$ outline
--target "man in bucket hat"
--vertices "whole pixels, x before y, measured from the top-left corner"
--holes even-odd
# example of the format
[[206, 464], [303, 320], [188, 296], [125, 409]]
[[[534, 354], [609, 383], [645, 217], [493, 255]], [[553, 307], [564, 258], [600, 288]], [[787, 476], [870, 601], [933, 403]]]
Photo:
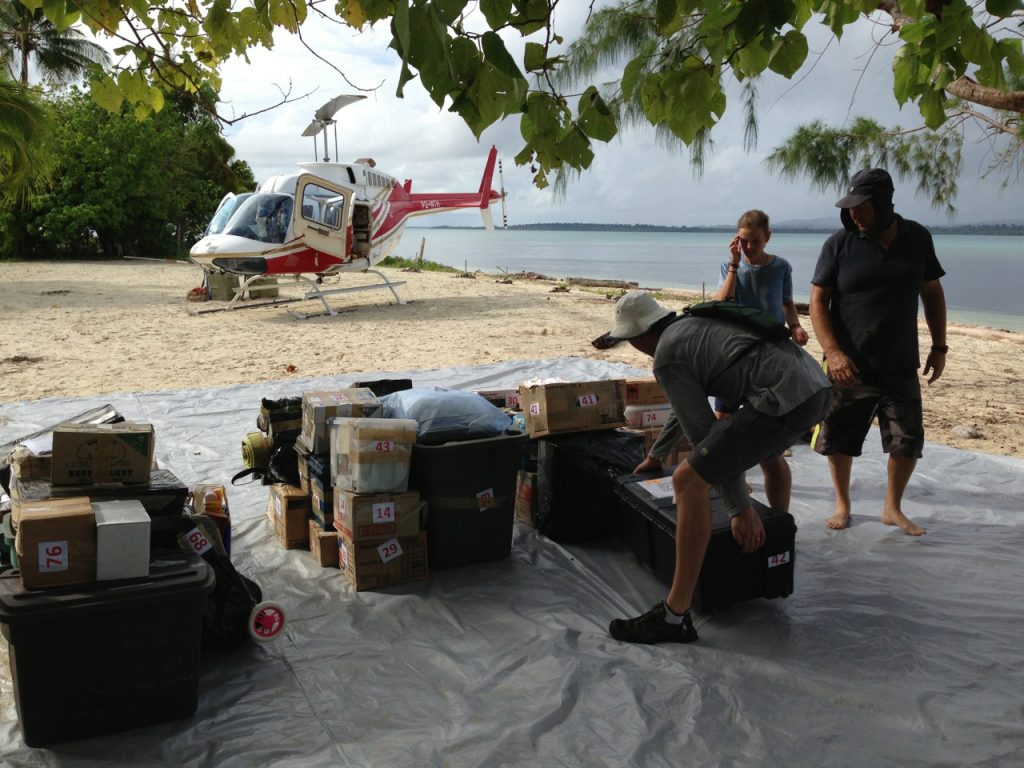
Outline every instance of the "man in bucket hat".
[[931, 235], [923, 226], [894, 214], [892, 178], [884, 169], [862, 169], [853, 176], [847, 194], [836, 203], [844, 228], [830, 237], [823, 247], [813, 275], [809, 311], [815, 333], [825, 355], [825, 368], [835, 388], [832, 409], [812, 440], [814, 449], [828, 457], [836, 497], [833, 515], [825, 521], [829, 529], [848, 528], [851, 517], [850, 483], [853, 458], [859, 455], [873, 419], [878, 418], [883, 450], [888, 456], [886, 497], [881, 514], [882, 523], [899, 527], [909, 535], [922, 535], [927, 531], [909, 519], [901, 509], [902, 496], [923, 449], [924, 436], [920, 382], [916, 371], [920, 366], [918, 343], [918, 298], [922, 301], [932, 344], [923, 372], [932, 384], [943, 372], [946, 353], [946, 305], [940, 279], [944, 272], [937, 259]]
[[[729, 322], [706, 317], [686, 316], [679, 318], [644, 291], [628, 291], [616, 304], [614, 326], [606, 336], [614, 340], [628, 340], [634, 348], [654, 357], [654, 374], [668, 397], [678, 425], [693, 447], [692, 454], [675, 469], [672, 476], [677, 512], [675, 572], [668, 597], [637, 618], [612, 620], [608, 631], [617, 640], [637, 643], [692, 642], [698, 637], [688, 610], [711, 534], [710, 489], [715, 486], [730, 516], [733, 536], [744, 552], [753, 552], [764, 545], [764, 526], [752, 507], [743, 474], [748, 469], [794, 443], [826, 414], [830, 398], [830, 383], [818, 364], [792, 341], [768, 342], [755, 332]], [[708, 398], [711, 394], [741, 405], [730, 420], [717, 421]]]

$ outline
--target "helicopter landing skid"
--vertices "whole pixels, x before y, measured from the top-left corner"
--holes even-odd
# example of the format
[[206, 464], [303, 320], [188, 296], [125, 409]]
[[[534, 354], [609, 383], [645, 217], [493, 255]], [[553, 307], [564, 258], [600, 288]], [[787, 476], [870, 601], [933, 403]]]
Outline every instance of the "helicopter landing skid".
[[342, 313], [331, 308], [325, 298], [330, 295], [385, 288], [389, 289], [394, 297], [397, 304], [402, 305], [406, 304], [395, 289], [399, 286], [404, 285], [405, 281], [391, 281], [383, 272], [373, 269], [366, 269], [365, 272], [372, 273], [380, 277], [381, 282], [366, 285], [335, 288], [324, 290], [316, 281], [303, 275], [296, 275], [296, 278], [310, 284], [304, 298], [308, 300], [317, 299], [323, 304], [324, 312], [305, 313], [295, 310], [289, 310], [290, 314], [300, 319], [306, 319], [321, 316], [333, 316]]

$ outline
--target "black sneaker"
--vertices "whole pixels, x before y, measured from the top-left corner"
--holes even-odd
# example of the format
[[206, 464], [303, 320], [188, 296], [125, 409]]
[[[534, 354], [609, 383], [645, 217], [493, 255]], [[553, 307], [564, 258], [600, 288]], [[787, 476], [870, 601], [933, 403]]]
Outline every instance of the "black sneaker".
[[610, 623], [609, 632], [614, 639], [625, 642], [648, 644], [663, 642], [673, 642], [688, 643], [698, 640], [698, 634], [693, 624], [689, 609], [684, 615], [681, 624], [672, 624], [665, 621], [666, 609], [664, 601], [658, 603], [647, 613], [631, 619], [615, 619]]

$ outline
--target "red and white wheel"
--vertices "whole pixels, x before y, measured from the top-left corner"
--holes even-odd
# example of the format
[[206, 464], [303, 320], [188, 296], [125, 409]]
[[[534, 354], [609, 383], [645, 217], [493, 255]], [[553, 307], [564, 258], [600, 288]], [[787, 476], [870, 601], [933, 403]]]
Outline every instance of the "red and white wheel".
[[279, 604], [268, 601], [257, 603], [250, 614], [248, 628], [250, 636], [255, 640], [261, 642], [268, 642], [277, 638], [284, 629], [286, 622], [286, 616], [284, 610]]

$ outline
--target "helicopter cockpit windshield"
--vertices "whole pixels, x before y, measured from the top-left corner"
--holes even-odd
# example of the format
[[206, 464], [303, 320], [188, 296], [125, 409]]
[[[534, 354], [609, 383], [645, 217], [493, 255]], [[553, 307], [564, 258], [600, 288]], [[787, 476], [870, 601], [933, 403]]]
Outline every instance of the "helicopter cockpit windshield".
[[253, 193], [243, 193], [236, 195], [229, 195], [222, 201], [204, 232], [204, 236], [220, 234], [225, 228], [232, 215], [241, 203], [250, 197]]
[[224, 233], [269, 243], [284, 243], [287, 234], [292, 212], [292, 195], [276, 193], [255, 193], [237, 205], [224, 228]]

